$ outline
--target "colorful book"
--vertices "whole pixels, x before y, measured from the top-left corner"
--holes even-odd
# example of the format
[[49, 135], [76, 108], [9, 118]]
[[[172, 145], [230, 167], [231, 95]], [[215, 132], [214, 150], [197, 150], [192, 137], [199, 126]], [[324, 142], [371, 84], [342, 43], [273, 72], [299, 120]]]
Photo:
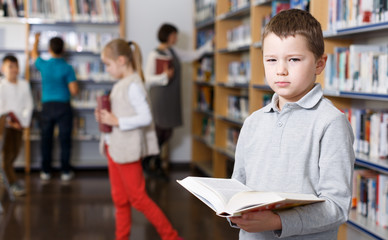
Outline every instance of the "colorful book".
[[[97, 96], [97, 106], [99, 110], [106, 110], [110, 112], [111, 111], [111, 107], [110, 100], [108, 95], [104, 95], [100, 96]], [[101, 132], [108, 133], [112, 131], [112, 127], [108, 125], [100, 123], [99, 124], [99, 128]]]
[[156, 59], [156, 64], [155, 73], [156, 75], [161, 74], [165, 71], [166, 65], [169, 68], [173, 67], [172, 66], [172, 61], [171, 57], [166, 56], [162, 56], [158, 55]]

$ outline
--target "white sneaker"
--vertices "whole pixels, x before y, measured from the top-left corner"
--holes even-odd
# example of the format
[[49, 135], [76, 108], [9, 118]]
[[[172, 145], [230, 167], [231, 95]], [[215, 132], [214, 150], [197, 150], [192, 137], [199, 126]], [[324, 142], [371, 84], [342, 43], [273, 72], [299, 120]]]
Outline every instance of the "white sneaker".
[[46, 173], [42, 171], [40, 174], [41, 181], [42, 180], [47, 181], [51, 179], [51, 174], [50, 173]]
[[22, 196], [26, 194], [26, 192], [25, 188], [21, 185], [17, 183], [15, 183], [10, 186], [10, 187], [12, 191], [15, 196]]
[[74, 172], [71, 172], [67, 173], [62, 173], [61, 176], [61, 180], [64, 181], [69, 181], [74, 178]]

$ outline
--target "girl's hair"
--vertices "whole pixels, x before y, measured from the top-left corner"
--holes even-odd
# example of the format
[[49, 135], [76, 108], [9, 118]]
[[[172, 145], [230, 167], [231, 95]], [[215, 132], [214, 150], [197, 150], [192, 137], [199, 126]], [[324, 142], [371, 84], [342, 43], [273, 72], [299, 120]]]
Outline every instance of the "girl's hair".
[[143, 81], [144, 81], [144, 75], [142, 69], [142, 57], [140, 48], [138, 44], [132, 41], [128, 42], [122, 39], [115, 39], [106, 44], [103, 50], [103, 53], [109, 58], [116, 60], [119, 56], [123, 56], [128, 60], [128, 64], [130, 64], [133, 69], [137, 72]]

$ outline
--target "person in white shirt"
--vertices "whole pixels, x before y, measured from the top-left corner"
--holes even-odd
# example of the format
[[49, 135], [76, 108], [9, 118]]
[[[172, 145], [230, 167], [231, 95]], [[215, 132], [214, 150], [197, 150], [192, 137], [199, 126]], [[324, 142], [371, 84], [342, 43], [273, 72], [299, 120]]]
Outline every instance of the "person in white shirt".
[[19, 72], [19, 67], [17, 58], [12, 55], [7, 55], [3, 58], [2, 65], [2, 71], [5, 77], [0, 84], [0, 113], [2, 116], [3, 124], [5, 122], [3, 132], [2, 165], [14, 195], [21, 196], [25, 194], [25, 190], [21, 183], [17, 179], [13, 166], [14, 162], [18, 155], [22, 142], [22, 130], [30, 125], [33, 107], [33, 103], [32, 96], [29, 84], [24, 80], [18, 78]]
[[[170, 24], [164, 24], [159, 28], [158, 35], [159, 45], [156, 49], [149, 53], [146, 64], [145, 72], [145, 83], [149, 91], [151, 103], [151, 107], [154, 118], [159, 146], [162, 150], [164, 144], [170, 139], [173, 129], [182, 125], [181, 100], [181, 61], [186, 62], [190, 62], [198, 59], [206, 53], [213, 51], [213, 40], [210, 40], [197, 50], [191, 51], [187, 51], [174, 47], [178, 39], [178, 29], [174, 26]], [[161, 162], [161, 157], [159, 156], [149, 157], [143, 160], [143, 167], [145, 172], [149, 174], [157, 173], [155, 174], [167, 178], [166, 169], [162, 169]], [[165, 64], [163, 72], [157, 74], [157, 66], [156, 62], [158, 58], [171, 58], [171, 64]], [[155, 169], [151, 169], [150, 165], [155, 165]], [[156, 161], [152, 164], [151, 161]]]

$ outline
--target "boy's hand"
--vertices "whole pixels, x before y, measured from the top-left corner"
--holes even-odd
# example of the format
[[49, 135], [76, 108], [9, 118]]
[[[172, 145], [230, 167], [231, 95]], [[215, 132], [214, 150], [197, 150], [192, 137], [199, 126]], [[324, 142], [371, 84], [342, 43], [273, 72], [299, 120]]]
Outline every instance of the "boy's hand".
[[167, 75], [170, 80], [174, 75], [174, 70], [173, 68], [169, 68], [169, 65], [166, 63], [164, 66], [164, 71]]
[[96, 119], [98, 122], [112, 126], [118, 127], [119, 125], [118, 118], [113, 114], [104, 109], [100, 110], [99, 111], [99, 117], [96, 117]]
[[229, 219], [239, 227], [244, 230], [251, 233], [256, 232], [271, 231], [278, 230], [282, 229], [281, 221], [279, 216], [268, 209], [267, 211], [262, 211], [245, 213], [240, 217], [232, 217]]
[[7, 125], [11, 127], [12, 128], [19, 130], [22, 130], [22, 128], [18, 123], [14, 122], [9, 119], [7, 121]]
[[35, 35], [35, 42], [38, 42], [40, 39], [41, 33], [40, 32], [36, 32]]

